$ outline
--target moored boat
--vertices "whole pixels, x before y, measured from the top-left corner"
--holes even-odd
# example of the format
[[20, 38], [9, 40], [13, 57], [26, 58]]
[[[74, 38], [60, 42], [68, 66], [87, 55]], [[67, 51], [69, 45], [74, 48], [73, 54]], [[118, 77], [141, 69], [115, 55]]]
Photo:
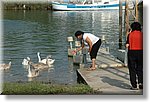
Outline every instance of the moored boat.
[[[119, 9], [119, 0], [101, 0], [101, 2], [96, 2], [93, 0], [91, 2], [87, 2], [87, 0], [83, 0], [85, 1], [81, 3], [68, 3], [70, 2], [66, 3], [54, 2], [52, 2], [52, 6], [53, 10], [72, 10], [70, 11], [77, 10], [95, 10], [110, 9]], [[124, 9], [125, 5], [125, 2], [122, 2], [122, 6]]]

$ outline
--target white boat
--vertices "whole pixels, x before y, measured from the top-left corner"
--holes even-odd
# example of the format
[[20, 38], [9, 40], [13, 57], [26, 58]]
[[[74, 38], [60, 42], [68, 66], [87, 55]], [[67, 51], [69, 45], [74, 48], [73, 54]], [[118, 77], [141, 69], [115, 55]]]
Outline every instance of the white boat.
[[[94, 0], [90, 1], [92, 2], [87, 2], [87, 0], [84, 0], [84, 2], [77, 4], [79, 3], [64, 3], [56, 2], [52, 2], [52, 9], [55, 10], [67, 10], [69, 11], [78, 10], [76, 11], [81, 10], [95, 10], [110, 9], [119, 9], [119, 0], [101, 0], [101, 2], [94, 2]], [[122, 2], [122, 6], [124, 10], [125, 4], [125, 2]]]

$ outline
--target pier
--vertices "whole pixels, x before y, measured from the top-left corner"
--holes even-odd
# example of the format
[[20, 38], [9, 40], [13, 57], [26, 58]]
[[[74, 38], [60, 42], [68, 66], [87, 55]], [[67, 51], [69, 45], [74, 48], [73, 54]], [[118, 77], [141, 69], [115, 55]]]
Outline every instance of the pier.
[[103, 95], [110, 95], [108, 94], [117, 95], [141, 95], [143, 94], [143, 90], [131, 90], [130, 87], [129, 76], [128, 72], [128, 68], [126, 67], [116, 68], [118, 67], [108, 67], [106, 68], [98, 68], [95, 70], [91, 71], [87, 71], [87, 69], [86, 68], [82, 68], [77, 70], [78, 77], [82, 78], [82, 79], [84, 82], [85, 83], [95, 90], [99, 92]]
[[[80, 69], [77, 69], [77, 73], [79, 81], [80, 80], [82, 80], [82, 83], [85, 83], [95, 90], [99, 92], [104, 95], [112, 94], [115, 95], [119, 94], [122, 95], [142, 95], [143, 93], [143, 91], [141, 90], [131, 90], [130, 88], [129, 73], [128, 69], [125, 62], [124, 64], [123, 61], [121, 61], [104, 50], [104, 48], [100, 48], [100, 50], [99, 50], [96, 62], [96, 70], [89, 71], [87, 70], [90, 66], [91, 62], [87, 60], [87, 62], [85, 65], [84, 63], [80, 64]], [[121, 53], [124, 54], [126, 53]]]
[[87, 56], [86, 61], [82, 60], [84, 59], [83, 56], [85, 55], [80, 55], [80, 57], [76, 56], [72, 56], [75, 58], [76, 58], [73, 63], [77, 64], [79, 65], [79, 69], [77, 69], [77, 75], [79, 84], [80, 83], [84, 83], [90, 86], [93, 90], [97, 91], [102, 94], [105, 95], [109, 94], [118, 95], [116, 94], [125, 95], [142, 95], [143, 93], [143, 91], [141, 90], [132, 90], [130, 89], [129, 74], [128, 68], [127, 68], [125, 63], [124, 63], [107, 52], [108, 51], [104, 49], [106, 48], [100, 48], [100, 49], [97, 56], [96, 65], [96, 70], [89, 71], [88, 68], [90, 67], [91, 63], [90, 59], [89, 61]]

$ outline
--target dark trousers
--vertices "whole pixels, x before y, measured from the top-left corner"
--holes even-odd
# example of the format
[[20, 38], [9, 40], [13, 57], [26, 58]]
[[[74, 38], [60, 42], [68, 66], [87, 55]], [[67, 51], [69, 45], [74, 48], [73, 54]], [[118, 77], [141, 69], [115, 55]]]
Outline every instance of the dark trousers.
[[92, 47], [90, 54], [91, 60], [94, 58], [96, 59], [97, 53], [100, 47], [101, 43], [101, 39], [99, 39]]
[[129, 50], [128, 53], [128, 64], [130, 79], [131, 84], [133, 87], [137, 87], [137, 80], [138, 82], [138, 83], [142, 83], [143, 85], [143, 51], [141, 50]]

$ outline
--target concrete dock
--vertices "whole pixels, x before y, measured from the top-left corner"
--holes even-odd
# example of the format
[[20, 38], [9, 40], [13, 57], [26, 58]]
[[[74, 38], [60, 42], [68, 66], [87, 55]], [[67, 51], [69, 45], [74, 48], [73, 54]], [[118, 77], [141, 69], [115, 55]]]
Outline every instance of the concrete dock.
[[119, 95], [117, 94], [122, 95], [142, 95], [143, 93], [143, 91], [141, 90], [131, 90], [130, 87], [129, 76], [128, 72], [128, 68], [125, 67], [121, 68], [114, 68], [108, 67], [110, 68], [99, 68], [95, 70], [91, 71], [88, 71], [87, 68], [82, 68], [77, 70], [77, 72], [80, 76], [80, 78], [81, 76], [87, 85], [88, 85], [95, 90], [99, 92], [103, 95]]
[[124, 66], [124, 63], [123, 63], [114, 57], [107, 53], [100, 53], [104, 51], [100, 51], [98, 54], [96, 63], [97, 65], [97, 66], [96, 70], [89, 71], [87, 70], [89, 67], [90, 63], [87, 63], [87, 65], [80, 65], [80, 69], [77, 70], [78, 77], [82, 78], [82, 81], [83, 79], [85, 83], [95, 90], [105, 95], [109, 94], [114, 95], [118, 94], [123, 95], [141, 95], [143, 94], [143, 90], [131, 90], [130, 87], [129, 77], [128, 68]]
[[[72, 43], [70, 46], [70, 48], [68, 50], [68, 56], [71, 57], [69, 56], [73, 57], [73, 64], [79, 65], [79, 69], [77, 69], [78, 82], [85, 83], [95, 90], [99, 93], [103, 95], [119, 95], [141, 95], [143, 94], [143, 90], [131, 90], [130, 87], [129, 75], [128, 71], [127, 64], [125, 60], [126, 52], [120, 51], [120, 53], [118, 53], [118, 57], [120, 57], [125, 61], [121, 61], [115, 57], [110, 54], [109, 49], [107, 46], [102, 46], [106, 43], [103, 43], [101, 46], [96, 59], [96, 70], [89, 71], [86, 69], [90, 68], [91, 62], [90, 57], [88, 52], [88, 48], [86, 48], [82, 49], [82, 52], [75, 55], [72, 54], [72, 51], [75, 49], [71, 47]], [[72, 38], [70, 36], [71, 40], [69, 39], [68, 41], [72, 42], [73, 41]], [[77, 43], [75, 47], [79, 47]], [[78, 43], [80, 43], [79, 41]]]

